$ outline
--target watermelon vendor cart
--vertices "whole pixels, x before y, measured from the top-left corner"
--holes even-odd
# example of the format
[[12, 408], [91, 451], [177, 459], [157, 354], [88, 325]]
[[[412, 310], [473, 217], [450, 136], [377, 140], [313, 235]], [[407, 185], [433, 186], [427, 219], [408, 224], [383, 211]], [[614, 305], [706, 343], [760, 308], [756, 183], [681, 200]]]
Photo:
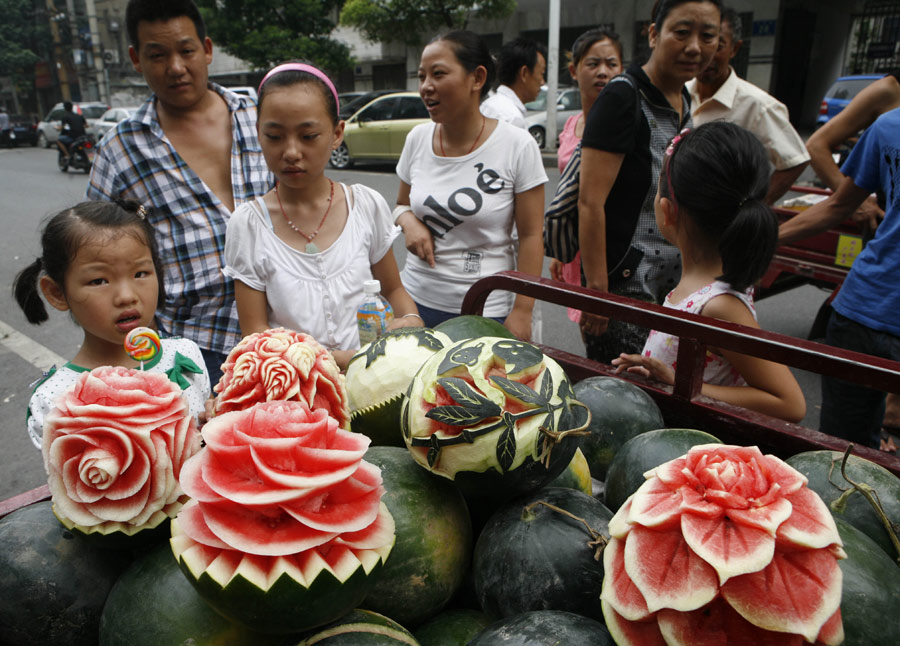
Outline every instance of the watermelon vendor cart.
[[[700, 394], [706, 346], [715, 346], [770, 360], [819, 374], [833, 376], [888, 392], [900, 392], [900, 363], [831, 347], [823, 344], [680, 312], [627, 298], [515, 272], [504, 272], [478, 280], [468, 291], [462, 307], [463, 314], [480, 314], [490, 292], [500, 289], [540, 300], [614, 318], [680, 337], [675, 384], [671, 387], [633, 375], [615, 375], [612, 367], [551, 347], [541, 346], [542, 350], [561, 364], [572, 380], [576, 382], [591, 376], [613, 376], [634, 382], [654, 399], [669, 427], [696, 428], [712, 434], [727, 443], [758, 446], [763, 451], [785, 458], [799, 452], [817, 450], [846, 451], [849, 442], [801, 426], [705, 397]], [[863, 446], [853, 446], [854, 454], [878, 464], [900, 477], [900, 457]]]

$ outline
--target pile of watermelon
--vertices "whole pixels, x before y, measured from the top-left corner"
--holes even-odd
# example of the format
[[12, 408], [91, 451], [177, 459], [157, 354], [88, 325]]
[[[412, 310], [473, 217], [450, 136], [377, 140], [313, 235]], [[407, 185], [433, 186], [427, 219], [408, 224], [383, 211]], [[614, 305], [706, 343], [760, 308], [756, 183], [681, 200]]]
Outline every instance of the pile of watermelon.
[[[560, 366], [537, 347], [512, 338], [490, 320], [462, 316], [437, 330], [397, 330], [366, 347], [352, 360], [345, 379], [350, 424], [306, 401], [256, 403], [215, 418], [203, 432], [207, 446], [183, 469], [183, 489], [193, 498], [168, 534], [153, 540], [102, 544], [59, 523], [48, 500], [23, 507], [0, 520], [0, 642], [6, 644], [196, 645], [397, 644], [429, 646], [546, 645], [803, 644], [862, 646], [900, 643], [900, 627], [889, 619], [900, 602], [900, 570], [895, 539], [867, 500], [841, 477], [842, 455], [824, 451], [796, 454], [784, 462], [750, 447], [724, 446], [711, 430], [668, 428], [658, 407], [642, 389], [623, 379], [595, 376], [573, 384]], [[848, 478], [873, 486], [889, 523], [900, 526], [900, 479], [873, 463], [851, 455], [845, 466]], [[673, 496], [689, 491], [724, 492], [672, 506]], [[764, 500], [750, 512], [736, 511], [743, 497]], [[801, 579], [823, 582], [794, 594]], [[715, 516], [710, 501], [732, 511]]]

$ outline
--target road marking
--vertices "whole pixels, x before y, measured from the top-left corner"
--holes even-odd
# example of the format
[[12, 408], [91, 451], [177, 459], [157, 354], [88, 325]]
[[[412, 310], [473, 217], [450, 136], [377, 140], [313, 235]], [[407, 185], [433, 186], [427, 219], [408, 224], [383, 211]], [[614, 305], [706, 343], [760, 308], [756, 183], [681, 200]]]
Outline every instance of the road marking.
[[55, 365], [60, 366], [65, 365], [66, 360], [57, 354], [6, 324], [0, 320], [0, 343], [8, 349], [42, 371], [46, 371]]

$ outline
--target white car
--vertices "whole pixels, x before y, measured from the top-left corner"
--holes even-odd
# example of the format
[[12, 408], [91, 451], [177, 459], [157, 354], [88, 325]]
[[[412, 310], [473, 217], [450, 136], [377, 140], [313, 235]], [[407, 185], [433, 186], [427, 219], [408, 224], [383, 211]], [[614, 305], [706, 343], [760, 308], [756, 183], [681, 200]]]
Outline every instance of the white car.
[[[60, 119], [65, 112], [64, 106], [61, 101], [55, 105], [37, 125], [38, 135], [38, 145], [47, 148], [53, 146], [59, 137], [61, 125]], [[99, 102], [75, 102], [72, 109], [77, 113], [82, 114], [87, 122], [86, 131], [90, 131], [96, 120], [109, 109], [109, 105]]]
[[[546, 105], [547, 99], [546, 90], [542, 88], [541, 93], [535, 101], [524, 104], [527, 110], [526, 121], [528, 125], [528, 129], [537, 142], [540, 148], [544, 149], [546, 141]], [[558, 136], [569, 117], [581, 111], [581, 99], [578, 87], [572, 88], [559, 88], [556, 107], [557, 123], [556, 131]]]
[[138, 110], [139, 106], [131, 106], [127, 107], [118, 107], [109, 109], [98, 119], [93, 124], [87, 128], [87, 132], [93, 136], [95, 140], [99, 142], [106, 133], [114, 127], [122, 120], [131, 116]]

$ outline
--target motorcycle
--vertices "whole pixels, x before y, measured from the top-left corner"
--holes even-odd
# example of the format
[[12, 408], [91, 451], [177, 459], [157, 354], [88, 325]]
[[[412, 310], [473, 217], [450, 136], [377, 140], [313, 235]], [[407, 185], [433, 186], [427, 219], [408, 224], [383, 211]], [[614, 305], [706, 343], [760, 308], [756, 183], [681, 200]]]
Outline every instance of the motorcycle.
[[96, 147], [92, 138], [87, 134], [77, 138], [68, 146], [69, 154], [67, 155], [60, 149], [58, 155], [58, 164], [60, 171], [65, 172], [70, 168], [83, 170], [85, 173], [89, 173], [93, 163]]

